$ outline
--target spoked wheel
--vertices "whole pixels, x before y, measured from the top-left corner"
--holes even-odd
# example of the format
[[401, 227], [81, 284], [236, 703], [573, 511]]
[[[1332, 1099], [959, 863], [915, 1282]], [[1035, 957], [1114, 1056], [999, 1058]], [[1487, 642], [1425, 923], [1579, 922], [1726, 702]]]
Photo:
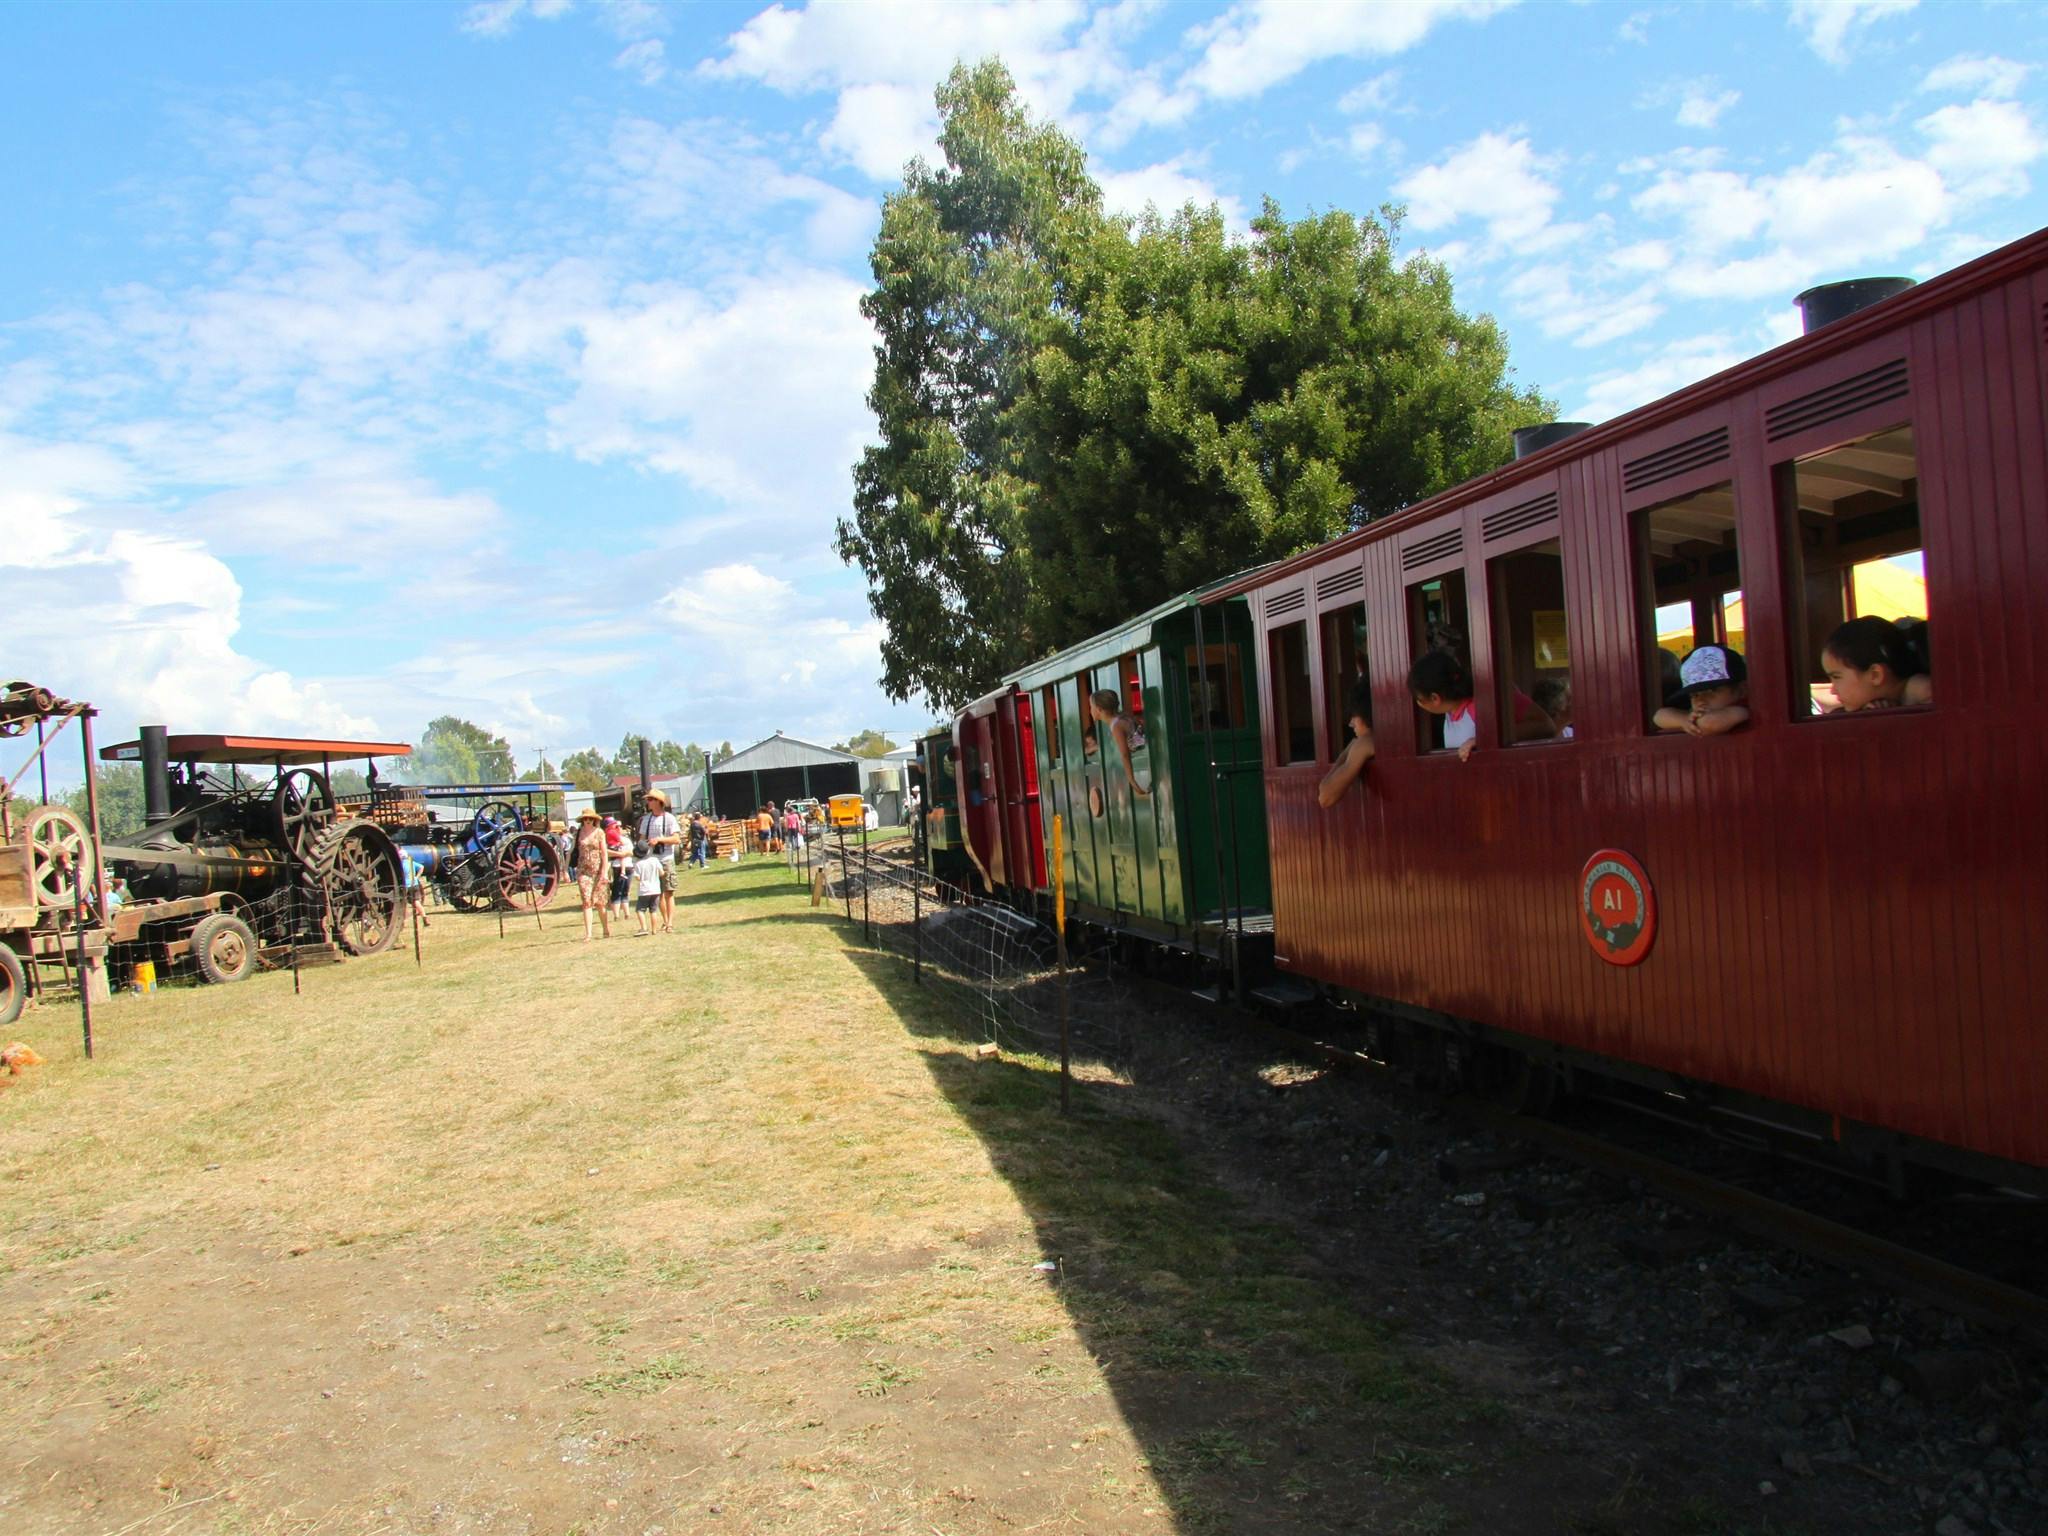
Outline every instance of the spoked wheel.
[[22, 1012], [25, 1005], [27, 988], [24, 967], [11, 947], [0, 943], [0, 1026], [11, 1024]]
[[230, 913], [215, 913], [204, 918], [193, 928], [190, 941], [194, 965], [202, 979], [209, 984], [224, 984], [242, 980], [254, 970], [259, 955], [255, 933], [244, 920]]
[[84, 823], [65, 807], [44, 805], [30, 812], [25, 824], [25, 835], [30, 854], [30, 880], [36, 904], [48, 908], [74, 907], [81, 882], [89, 893], [97, 866], [96, 851]]
[[328, 924], [337, 943], [354, 955], [365, 956], [384, 952], [396, 942], [402, 930], [406, 899], [401, 855], [388, 834], [371, 822], [352, 819], [331, 826], [317, 838], [310, 866], [326, 897]]
[[495, 856], [496, 892], [498, 900], [509, 906], [534, 911], [545, 909], [552, 901], [560, 885], [560, 864], [558, 852], [547, 838], [535, 833], [520, 832], [506, 840]]
[[472, 835], [478, 851], [489, 851], [505, 838], [521, 832], [524, 827], [524, 820], [518, 808], [504, 800], [490, 800], [479, 807], [472, 820]]
[[273, 821], [281, 841], [301, 863], [310, 861], [314, 845], [322, 829], [334, 818], [335, 800], [329, 781], [319, 770], [307, 767], [289, 769], [278, 778], [273, 796]]

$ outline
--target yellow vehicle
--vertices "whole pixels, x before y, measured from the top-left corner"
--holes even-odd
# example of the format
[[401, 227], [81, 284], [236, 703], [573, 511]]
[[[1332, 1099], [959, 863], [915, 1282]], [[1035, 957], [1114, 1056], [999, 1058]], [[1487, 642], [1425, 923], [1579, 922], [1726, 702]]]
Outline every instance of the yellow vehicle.
[[844, 793], [831, 796], [829, 802], [828, 825], [840, 828], [859, 829], [865, 825], [865, 808], [862, 796], [858, 793]]

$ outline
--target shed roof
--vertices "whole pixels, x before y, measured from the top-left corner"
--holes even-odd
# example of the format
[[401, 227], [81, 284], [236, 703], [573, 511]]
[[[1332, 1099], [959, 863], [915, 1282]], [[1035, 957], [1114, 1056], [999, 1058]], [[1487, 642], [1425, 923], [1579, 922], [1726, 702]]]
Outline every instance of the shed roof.
[[728, 774], [835, 764], [857, 764], [860, 760], [853, 755], [778, 733], [741, 751], [710, 769], [714, 778]]

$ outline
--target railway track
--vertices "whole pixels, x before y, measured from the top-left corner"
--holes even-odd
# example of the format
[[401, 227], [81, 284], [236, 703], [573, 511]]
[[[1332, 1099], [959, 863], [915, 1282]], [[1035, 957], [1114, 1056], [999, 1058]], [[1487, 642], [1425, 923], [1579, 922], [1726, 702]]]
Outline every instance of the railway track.
[[[1464, 1121], [1599, 1174], [1635, 1183], [1683, 1208], [1720, 1220], [1756, 1239], [1775, 1244], [2048, 1352], [2048, 1297], [1771, 1196], [1612, 1140], [1546, 1120], [1508, 1111], [1478, 1099], [1452, 1095], [1442, 1101]], [[1359, 1051], [1253, 1014], [1273, 1035], [1346, 1071], [1391, 1072], [1391, 1066]]]

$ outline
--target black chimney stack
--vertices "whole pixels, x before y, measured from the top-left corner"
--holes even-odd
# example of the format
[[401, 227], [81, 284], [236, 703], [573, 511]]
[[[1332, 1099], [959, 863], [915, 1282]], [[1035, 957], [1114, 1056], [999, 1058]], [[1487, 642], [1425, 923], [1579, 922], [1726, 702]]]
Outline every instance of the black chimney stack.
[[648, 740], [643, 736], [638, 743], [640, 785], [643, 797], [652, 789], [651, 762], [651, 749]]
[[1916, 280], [1906, 277], [1871, 277], [1840, 281], [1817, 286], [1800, 293], [1795, 300], [1802, 313], [1803, 334], [1811, 334], [1826, 326], [1916, 286]]
[[1557, 421], [1514, 429], [1512, 435], [1515, 459], [1519, 460], [1531, 456], [1589, 428], [1592, 423], [1577, 421]]
[[143, 725], [139, 732], [146, 824], [152, 825], [170, 816], [170, 792], [168, 768], [167, 728], [161, 725]]

